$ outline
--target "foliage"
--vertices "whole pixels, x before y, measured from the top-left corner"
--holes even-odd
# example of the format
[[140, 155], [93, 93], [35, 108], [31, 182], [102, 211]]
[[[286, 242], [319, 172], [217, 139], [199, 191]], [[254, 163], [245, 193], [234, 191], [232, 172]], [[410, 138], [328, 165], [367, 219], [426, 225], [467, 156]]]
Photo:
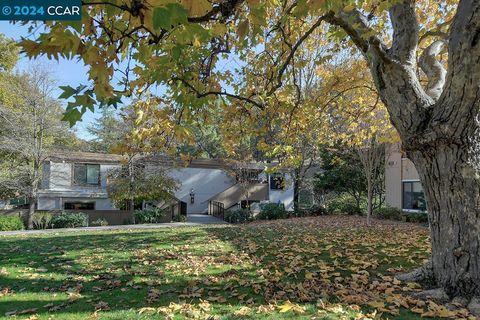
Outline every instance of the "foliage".
[[296, 211], [294, 215], [298, 217], [313, 216], [319, 216], [329, 214], [327, 208], [323, 205], [316, 204], [308, 208]]
[[33, 225], [35, 229], [46, 229], [51, 227], [52, 225], [53, 214], [49, 212], [35, 212], [32, 219], [33, 221]]
[[66, 228], [87, 227], [88, 225], [88, 215], [84, 213], [80, 212], [62, 212], [59, 214], [55, 214], [51, 221], [53, 228]]
[[241, 209], [229, 210], [224, 213], [224, 220], [230, 223], [243, 223], [248, 222], [253, 220], [252, 214], [250, 210], [246, 209], [240, 208]]
[[125, 124], [112, 108], [104, 108], [100, 117], [95, 120], [92, 124], [87, 127], [87, 131], [95, 137], [89, 143], [92, 152], [111, 153], [116, 146], [121, 143], [123, 132], [122, 128], [124, 128]]
[[108, 221], [104, 218], [100, 218], [96, 220], [95, 220], [90, 223], [90, 226], [108, 226]]
[[45, 160], [53, 151], [58, 152], [69, 150], [75, 140], [74, 135], [69, 129], [67, 123], [61, 121], [63, 112], [64, 111], [58, 101], [51, 97], [53, 86], [53, 81], [46, 69], [36, 66], [27, 72], [19, 74], [4, 76], [0, 86], [10, 93], [9, 99], [0, 100], [0, 193], [4, 196], [10, 194], [27, 197], [30, 204], [27, 219], [27, 227], [32, 228], [33, 224], [31, 218], [34, 212], [34, 206], [36, 202], [38, 190], [41, 185], [42, 167]]
[[326, 203], [326, 208], [329, 213], [355, 215], [362, 215], [364, 211], [361, 205], [362, 205], [365, 199], [363, 197], [360, 201], [362, 202], [357, 202], [357, 199], [346, 193], [342, 193], [335, 197], [328, 199]]
[[13, 39], [9, 39], [5, 37], [5, 35], [0, 33], [0, 73], [6, 72], [10, 72], [16, 64], [19, 58], [19, 48]]
[[261, 210], [257, 216], [256, 215], [256, 219], [265, 220], [267, 220], [284, 219], [288, 217], [288, 213], [285, 209], [285, 208], [283, 204], [273, 203], [263, 203], [265, 204], [260, 204], [260, 208]]
[[387, 206], [387, 207], [378, 208], [374, 211], [374, 215], [376, 218], [410, 222], [417, 223], [428, 223], [428, 216], [426, 212], [407, 212], [397, 208]]
[[374, 216], [378, 218], [383, 219], [395, 220], [399, 221], [403, 220], [404, 215], [402, 211], [403, 210], [401, 210], [397, 208], [386, 206], [388, 207], [385, 207], [379, 208], [374, 211]]
[[128, 163], [123, 163], [121, 167], [112, 169], [107, 173], [108, 177], [107, 191], [110, 197], [116, 205], [121, 206], [127, 200], [134, 200], [135, 202], [148, 201], [154, 201], [159, 202], [171, 200], [171, 195], [177, 188], [177, 180], [170, 177], [160, 163], [155, 161], [148, 163], [141, 159], [135, 157], [129, 157]]
[[8, 231], [23, 230], [24, 228], [24, 224], [22, 220], [19, 216], [15, 215], [0, 215], [0, 231]]
[[185, 222], [187, 221], [187, 217], [186, 215], [178, 214], [173, 216], [173, 221], [176, 222]]
[[347, 193], [354, 197], [358, 203], [362, 196], [366, 194], [366, 184], [362, 169], [359, 165], [360, 160], [358, 154], [353, 150], [342, 145], [338, 145], [336, 148], [323, 147], [320, 154], [320, 162], [322, 165], [322, 171], [315, 175], [313, 185], [317, 198], [321, 195], [327, 194], [331, 192], [338, 193]]
[[149, 208], [151, 209], [135, 210], [134, 215], [136, 224], [155, 223], [163, 222], [162, 220], [165, 216], [166, 214], [164, 209], [158, 208]]
[[426, 212], [404, 212], [404, 216], [405, 216], [407, 222], [422, 223], [428, 223], [428, 216]]

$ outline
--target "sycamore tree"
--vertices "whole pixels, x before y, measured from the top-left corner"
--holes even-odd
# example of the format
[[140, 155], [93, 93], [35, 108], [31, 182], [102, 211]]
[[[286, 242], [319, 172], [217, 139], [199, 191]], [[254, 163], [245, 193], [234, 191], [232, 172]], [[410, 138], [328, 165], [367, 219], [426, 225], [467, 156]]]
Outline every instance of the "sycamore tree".
[[[249, 1], [235, 0], [185, 0], [181, 1], [161, 0], [139, 1], [112, 0], [99, 2], [83, 1], [83, 20], [78, 23], [52, 21], [45, 23], [46, 31], [33, 40], [23, 40], [21, 44], [29, 56], [44, 54], [54, 59], [59, 56], [78, 57], [90, 67], [89, 75], [92, 85], [66, 89], [62, 97], [73, 97], [66, 114], [71, 121], [78, 120], [83, 112], [95, 104], [114, 104], [125, 95], [137, 94], [152, 86], [165, 86], [165, 96], [175, 103], [175, 112], [165, 115], [165, 119], [186, 119], [220, 98], [233, 107], [256, 112], [267, 112], [278, 91], [292, 83], [284, 78], [286, 72], [293, 72], [297, 50], [318, 31], [323, 31], [331, 42], [331, 56], [358, 52], [367, 64], [380, 97], [407, 153], [418, 169], [427, 200], [432, 232], [432, 258], [430, 263], [405, 279], [429, 279], [450, 296], [480, 296], [480, 243], [478, 206], [480, 195], [476, 150], [479, 106], [478, 85], [480, 78], [480, 0], [398, 0], [386, 1], [324, 0]], [[217, 65], [232, 53], [246, 64], [258, 64], [256, 72], [264, 75], [262, 82], [245, 83], [246, 75], [227, 72]], [[119, 84], [114, 85], [113, 78], [121, 67], [123, 76]], [[174, 126], [163, 131], [167, 135], [178, 129]], [[265, 59], [260, 59], [259, 53], [265, 51]], [[263, 51], [268, 43], [273, 46]]]

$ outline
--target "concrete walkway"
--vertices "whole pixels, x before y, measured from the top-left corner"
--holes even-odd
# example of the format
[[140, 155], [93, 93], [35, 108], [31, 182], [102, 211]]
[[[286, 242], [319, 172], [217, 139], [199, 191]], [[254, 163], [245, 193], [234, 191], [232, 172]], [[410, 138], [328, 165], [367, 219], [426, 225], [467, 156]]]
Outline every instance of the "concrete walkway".
[[188, 214], [187, 217], [187, 223], [204, 224], [226, 224], [226, 222], [220, 219], [210, 215], [204, 214]]
[[92, 231], [124, 230], [153, 229], [157, 229], [177, 227], [181, 227], [198, 226], [210, 224], [228, 224], [225, 222], [215, 217], [204, 214], [188, 214], [186, 223], [178, 222], [155, 224], [146, 224], [128, 225], [106, 226], [92, 227], [70, 228], [49, 229], [41, 230], [30, 230], [8, 231], [4, 231], [0, 232], [0, 236], [18, 235], [51, 234], [69, 232]]

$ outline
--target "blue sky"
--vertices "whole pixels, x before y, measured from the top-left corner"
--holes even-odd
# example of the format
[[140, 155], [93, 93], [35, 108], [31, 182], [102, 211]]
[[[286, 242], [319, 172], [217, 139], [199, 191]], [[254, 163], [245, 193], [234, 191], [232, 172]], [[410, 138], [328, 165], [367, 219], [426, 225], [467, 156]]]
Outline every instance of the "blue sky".
[[[33, 63], [40, 63], [46, 65], [51, 70], [53, 78], [55, 79], [58, 85], [68, 85], [75, 87], [82, 83], [86, 84], [88, 82], [87, 69], [82, 61], [61, 59], [58, 61], [46, 59], [48, 58], [41, 57], [34, 60], [31, 60], [24, 56], [22, 56], [17, 66], [17, 70], [28, 70], [29, 65]], [[18, 40], [22, 37], [28, 37], [29, 33], [27, 27], [17, 24], [13, 24], [7, 21], [0, 21], [0, 32], [11, 38]], [[92, 138], [85, 129], [95, 118], [100, 116], [99, 112], [94, 113], [87, 111], [83, 118], [83, 121], [76, 124], [74, 128], [78, 136], [85, 139], [90, 139]], [[58, 94], [59, 95], [61, 91], [59, 89]]]

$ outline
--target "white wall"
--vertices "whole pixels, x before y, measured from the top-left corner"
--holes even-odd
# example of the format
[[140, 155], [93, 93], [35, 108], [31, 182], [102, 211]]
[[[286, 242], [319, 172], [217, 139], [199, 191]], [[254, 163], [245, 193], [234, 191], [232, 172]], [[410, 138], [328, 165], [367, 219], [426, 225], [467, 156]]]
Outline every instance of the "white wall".
[[[220, 192], [221, 192], [233, 185], [234, 181], [227, 173], [219, 169], [193, 168], [179, 168], [177, 169], [169, 169], [168, 174], [179, 181], [179, 190], [174, 194], [177, 198], [187, 203], [187, 213], [206, 213], [208, 210], [208, 199]], [[195, 200], [193, 204], [190, 203], [190, 190], [194, 188]]]
[[294, 211], [294, 184], [290, 174], [285, 174], [286, 181], [284, 190], [272, 190], [270, 186], [270, 178], [269, 181], [269, 201], [273, 203], [283, 203], [287, 211]]

